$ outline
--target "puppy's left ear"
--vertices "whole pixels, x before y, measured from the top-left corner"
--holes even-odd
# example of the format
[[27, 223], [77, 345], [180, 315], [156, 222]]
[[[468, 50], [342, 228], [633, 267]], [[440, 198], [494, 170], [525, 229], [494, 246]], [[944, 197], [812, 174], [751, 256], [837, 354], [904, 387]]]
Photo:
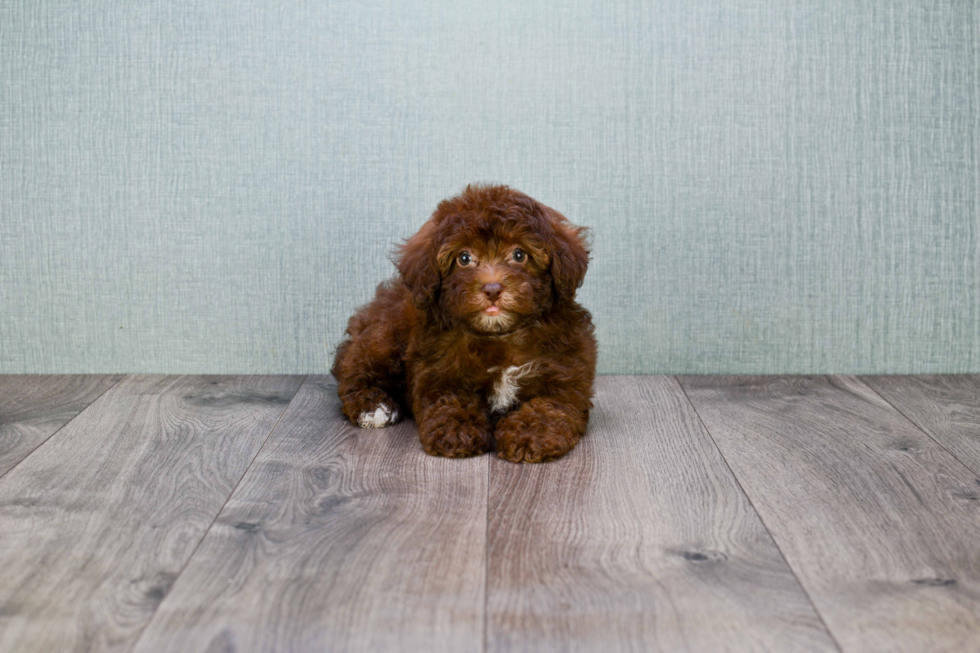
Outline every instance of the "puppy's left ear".
[[550, 240], [551, 259], [550, 268], [554, 289], [559, 300], [568, 301], [574, 299], [576, 291], [582, 284], [588, 267], [589, 259], [588, 228], [577, 226], [569, 222], [563, 215], [547, 206], [540, 205], [546, 218], [550, 224], [552, 233]]

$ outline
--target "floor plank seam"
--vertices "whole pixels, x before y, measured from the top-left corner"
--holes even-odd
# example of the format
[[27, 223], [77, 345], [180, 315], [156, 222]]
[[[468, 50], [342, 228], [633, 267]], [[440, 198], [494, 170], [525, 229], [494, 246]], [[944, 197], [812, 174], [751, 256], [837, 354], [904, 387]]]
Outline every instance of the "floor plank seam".
[[798, 572], [793, 568], [772, 532], [753, 502], [752, 498], [744, 488], [715, 439], [708, 428], [683, 385], [675, 375], [671, 377], [684, 395], [705, 432], [708, 436], [739, 489], [745, 497], [753, 511], [756, 515], [785, 564], [795, 577], [801, 590], [806, 597], [835, 647], [842, 653], [844, 650], [815, 603], [810, 593], [803, 583]]
[[949, 454], [955, 460], [968, 470], [971, 475], [975, 477], [978, 475], [968, 464], [963, 461], [951, 450], [944, 446], [942, 442], [935, 437], [928, 431], [898, 408], [895, 404], [858, 376], [854, 376], [862, 385], [870, 390], [877, 396], [890, 406], [903, 418], [910, 423], [919, 431], [932, 441], [943, 451]]
[[483, 644], [482, 649], [484, 653], [488, 652], [488, 614], [489, 592], [489, 553], [490, 499], [491, 475], [493, 467], [492, 462], [493, 452], [487, 458], [487, 481], [485, 525], [484, 566], [484, 598], [483, 621]]
[[487, 515], [483, 543], [483, 653], [487, 653], [489, 649], [490, 623], [490, 508], [490, 475], [493, 471], [493, 451], [487, 458]]
[[[221, 507], [215, 513], [214, 517], [208, 527], [203, 533], [201, 537], [179, 571], [174, 578], [167, 596], [171, 594], [173, 589], [197, 552], [232, 497], [238, 488], [264, 447], [278, 427], [280, 423], [310, 375], [304, 375], [295, 392], [288, 402], [244, 471], [241, 476], [227, 496]], [[143, 626], [138, 637], [134, 641], [129, 651], [136, 651], [141, 640], [156, 617], [160, 613], [160, 609], [166, 601], [166, 595], [163, 600], [158, 603], [151, 616]]]
[[0, 474], [0, 480], [26, 460], [31, 457], [34, 453], [64, 429], [92, 406], [108, 392], [122, 381], [131, 375], [125, 374], [112, 383], [101, 393], [96, 397], [64, 424], [52, 433], [12, 466], [8, 469]]

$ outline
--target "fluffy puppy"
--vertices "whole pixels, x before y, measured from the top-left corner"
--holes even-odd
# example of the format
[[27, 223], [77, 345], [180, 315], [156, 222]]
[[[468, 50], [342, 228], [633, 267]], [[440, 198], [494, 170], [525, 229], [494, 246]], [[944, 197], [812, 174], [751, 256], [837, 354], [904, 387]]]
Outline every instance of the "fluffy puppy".
[[396, 263], [400, 275], [380, 285], [373, 301], [357, 311], [347, 325], [348, 338], [339, 346], [332, 369], [345, 416], [362, 427], [384, 427], [409, 412], [416, 420], [422, 446], [428, 454], [452, 457], [472, 456], [495, 448], [501, 458], [515, 462], [540, 462], [560, 457], [572, 449], [585, 430], [590, 409], [596, 358], [596, 343], [590, 314], [573, 299], [586, 273], [590, 254], [584, 237], [587, 229], [570, 224], [562, 214], [507, 186], [468, 186], [460, 195], [441, 202], [428, 222], [399, 248]]

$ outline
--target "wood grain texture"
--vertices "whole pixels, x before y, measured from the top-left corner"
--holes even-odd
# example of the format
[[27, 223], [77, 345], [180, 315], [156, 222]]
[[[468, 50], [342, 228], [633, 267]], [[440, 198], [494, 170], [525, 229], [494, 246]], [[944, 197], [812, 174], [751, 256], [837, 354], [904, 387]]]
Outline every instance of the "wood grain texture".
[[887, 400], [907, 418], [921, 428], [972, 470], [976, 474], [980, 475], [980, 375], [930, 375], [926, 376], [871, 376], [860, 378]]
[[600, 377], [589, 431], [575, 450], [559, 461], [543, 465], [517, 466], [494, 459], [491, 469], [488, 545], [488, 651], [697, 651], [837, 650], [816, 612], [719, 454], [675, 380], [667, 377]]
[[8, 471], [76, 415], [121, 379], [123, 375], [0, 375], [0, 478]]
[[844, 651], [980, 651], [980, 570], [980, 480], [854, 377], [681, 377], [681, 381], [701, 418]]
[[174, 377], [142, 376], [125, 378], [0, 480], [0, 651], [120, 651], [129, 650], [283, 412], [302, 380], [296, 377]]
[[334, 380], [329, 377], [310, 377], [305, 384], [136, 646], [142, 653], [210, 651], [477, 651], [482, 649], [488, 457], [451, 460], [424, 455], [413, 421], [378, 430], [357, 428], [342, 418]]

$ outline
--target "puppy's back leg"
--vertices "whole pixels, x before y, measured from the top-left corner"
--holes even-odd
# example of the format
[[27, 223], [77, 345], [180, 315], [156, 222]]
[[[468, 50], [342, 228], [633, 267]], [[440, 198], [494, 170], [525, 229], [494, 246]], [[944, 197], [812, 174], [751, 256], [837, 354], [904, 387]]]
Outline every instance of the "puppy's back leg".
[[377, 323], [368, 325], [354, 324], [359, 316], [355, 316], [349, 329], [351, 338], [343, 343], [338, 349], [333, 367], [331, 371], [337, 380], [344, 415], [354, 423], [365, 428], [380, 428], [397, 422], [402, 412], [397, 401], [392, 396], [398, 396], [403, 365], [395, 334], [386, 325]]

